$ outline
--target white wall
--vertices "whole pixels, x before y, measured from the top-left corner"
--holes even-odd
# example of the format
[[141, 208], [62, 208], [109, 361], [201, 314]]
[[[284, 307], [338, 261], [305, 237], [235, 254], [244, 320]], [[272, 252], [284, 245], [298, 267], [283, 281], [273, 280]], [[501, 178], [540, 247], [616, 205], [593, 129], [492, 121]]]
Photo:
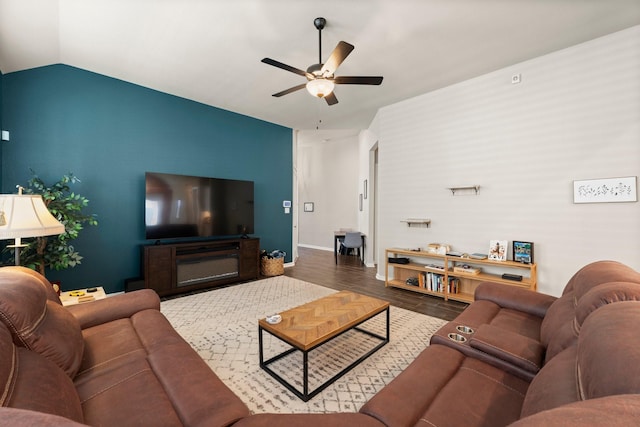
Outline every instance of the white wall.
[[[376, 117], [375, 130], [379, 146], [379, 242], [378, 259], [384, 260], [384, 247], [424, 247], [431, 242], [446, 243], [463, 252], [487, 252], [490, 239], [534, 241], [538, 273], [539, 291], [559, 295], [570, 276], [586, 263], [601, 259], [618, 260], [640, 270], [640, 203], [573, 204], [572, 180], [640, 175], [640, 25], [630, 29], [525, 62], [381, 109]], [[409, 228], [400, 220], [415, 217], [432, 219], [432, 228]], [[452, 195], [447, 187], [481, 185], [479, 194]], [[514, 85], [510, 82], [513, 74], [521, 74], [522, 83]], [[385, 274], [382, 261], [378, 266], [378, 276]]]
[[358, 137], [359, 145], [359, 157], [360, 167], [359, 184], [361, 187], [360, 191], [364, 191], [364, 180], [367, 180], [367, 197], [363, 202], [363, 209], [358, 216], [360, 230], [367, 235], [365, 247], [365, 264], [370, 267], [374, 267], [376, 262], [378, 262], [374, 252], [374, 240], [376, 237], [376, 231], [374, 227], [375, 222], [373, 216], [377, 201], [375, 198], [377, 181], [376, 181], [373, 166], [372, 150], [377, 146], [377, 135], [369, 129], [359, 133]]
[[[328, 133], [328, 137], [316, 138], [313, 131], [300, 131], [298, 135], [297, 166], [298, 188], [298, 224], [299, 246], [333, 251], [333, 232], [341, 228], [359, 229], [358, 217], [359, 171], [358, 145], [357, 132], [336, 132], [333, 136]], [[314, 202], [314, 212], [304, 212], [303, 207], [305, 202]]]

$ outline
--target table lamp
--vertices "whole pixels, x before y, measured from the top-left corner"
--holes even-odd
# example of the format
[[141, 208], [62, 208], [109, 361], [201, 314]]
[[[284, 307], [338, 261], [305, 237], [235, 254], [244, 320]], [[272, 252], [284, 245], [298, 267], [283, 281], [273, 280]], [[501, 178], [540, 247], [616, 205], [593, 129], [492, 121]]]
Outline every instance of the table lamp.
[[36, 237], [61, 234], [65, 232], [65, 227], [48, 210], [41, 196], [39, 195], [22, 195], [23, 187], [17, 186], [18, 190], [18, 194], [0, 194], [0, 239], [15, 239], [15, 244], [6, 246], [15, 248], [15, 265], [20, 265], [20, 249], [28, 245], [22, 243], [20, 238]]

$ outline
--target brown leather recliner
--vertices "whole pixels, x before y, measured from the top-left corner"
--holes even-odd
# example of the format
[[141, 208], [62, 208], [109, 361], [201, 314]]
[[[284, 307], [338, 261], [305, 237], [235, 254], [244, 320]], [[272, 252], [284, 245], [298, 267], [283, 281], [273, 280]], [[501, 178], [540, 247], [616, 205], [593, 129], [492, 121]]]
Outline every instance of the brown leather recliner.
[[[489, 282], [480, 284], [475, 292], [475, 301], [455, 319], [444, 326], [432, 336], [431, 343], [449, 346], [499, 367], [530, 382], [543, 365], [577, 340], [580, 327], [585, 318], [597, 308], [610, 303], [627, 300], [640, 300], [640, 273], [617, 261], [597, 261], [584, 266], [569, 280], [560, 298], [502, 284]], [[462, 334], [457, 328], [464, 325], [471, 328], [474, 333]], [[452, 333], [463, 337], [463, 341], [454, 341], [448, 337]]]

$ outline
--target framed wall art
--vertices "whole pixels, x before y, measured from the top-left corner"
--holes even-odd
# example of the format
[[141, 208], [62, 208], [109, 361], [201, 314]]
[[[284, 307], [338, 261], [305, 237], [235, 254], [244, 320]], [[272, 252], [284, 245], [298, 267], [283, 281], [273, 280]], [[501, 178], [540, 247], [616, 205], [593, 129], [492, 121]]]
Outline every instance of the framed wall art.
[[602, 203], [625, 202], [637, 202], [637, 176], [630, 176], [628, 177], [581, 180], [573, 181], [573, 187], [574, 203]]
[[532, 264], [533, 262], [534, 245], [533, 242], [517, 241], [512, 241], [512, 247], [513, 259], [514, 261], [528, 264]]

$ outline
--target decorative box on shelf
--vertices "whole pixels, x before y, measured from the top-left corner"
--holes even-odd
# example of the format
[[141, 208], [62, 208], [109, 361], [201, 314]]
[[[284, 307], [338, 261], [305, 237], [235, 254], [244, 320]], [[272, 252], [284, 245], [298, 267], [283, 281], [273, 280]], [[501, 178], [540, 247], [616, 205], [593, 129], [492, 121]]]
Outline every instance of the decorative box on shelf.
[[434, 254], [442, 255], [446, 255], [449, 250], [450, 250], [450, 246], [445, 244], [435, 243], [429, 243], [427, 247], [427, 252]]
[[476, 268], [465, 264], [466, 265], [454, 266], [453, 271], [456, 273], [461, 273], [465, 274], [476, 275], [480, 274], [481, 270], [480, 268]]

